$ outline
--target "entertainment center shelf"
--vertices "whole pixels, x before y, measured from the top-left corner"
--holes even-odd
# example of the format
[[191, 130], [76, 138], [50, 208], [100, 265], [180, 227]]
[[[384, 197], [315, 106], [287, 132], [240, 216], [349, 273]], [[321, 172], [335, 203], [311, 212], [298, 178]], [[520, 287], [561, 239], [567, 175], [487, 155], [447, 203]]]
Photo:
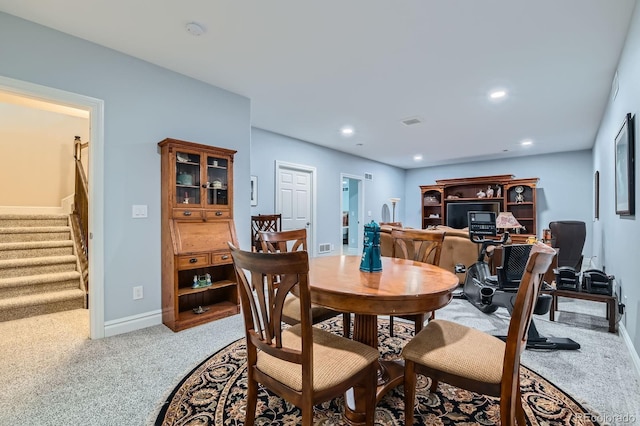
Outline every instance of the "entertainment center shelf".
[[[453, 209], [458, 214], [467, 210], [476, 208], [480, 210], [496, 210], [500, 212], [511, 212], [518, 221], [524, 228], [520, 234], [522, 240], [531, 235], [536, 235], [536, 189], [538, 178], [515, 179], [513, 175], [496, 175], [488, 176], [437, 180], [435, 185], [428, 185], [420, 186], [422, 202], [422, 228], [426, 230], [429, 226], [446, 225], [457, 227], [463, 227], [458, 218], [449, 213]], [[459, 205], [458, 209], [448, 207], [453, 204]]]

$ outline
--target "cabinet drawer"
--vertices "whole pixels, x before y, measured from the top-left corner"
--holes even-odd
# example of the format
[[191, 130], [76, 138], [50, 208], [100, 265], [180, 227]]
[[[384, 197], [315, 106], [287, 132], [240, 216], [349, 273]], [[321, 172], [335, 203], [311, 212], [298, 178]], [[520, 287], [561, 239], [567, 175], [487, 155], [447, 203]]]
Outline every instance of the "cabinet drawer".
[[232, 262], [232, 258], [229, 251], [225, 253], [220, 253], [212, 254], [212, 264], [216, 265], [223, 264], [231, 264]]
[[202, 209], [188, 208], [174, 208], [172, 214], [174, 219], [195, 219], [199, 220], [203, 219]]
[[203, 267], [209, 265], [209, 254], [205, 253], [206, 254], [199, 254], [188, 256], [178, 256], [177, 265], [179, 269], [188, 269], [192, 268]]
[[204, 216], [205, 220], [208, 219], [228, 219], [231, 217], [230, 212], [229, 210], [221, 209], [217, 209], [215, 210], [205, 210], [204, 212]]

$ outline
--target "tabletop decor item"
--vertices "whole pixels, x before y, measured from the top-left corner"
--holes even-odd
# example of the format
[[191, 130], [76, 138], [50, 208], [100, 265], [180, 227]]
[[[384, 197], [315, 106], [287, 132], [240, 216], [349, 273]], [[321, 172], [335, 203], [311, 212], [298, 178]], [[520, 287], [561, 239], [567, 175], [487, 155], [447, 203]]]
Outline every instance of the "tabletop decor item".
[[373, 220], [368, 224], [364, 224], [364, 245], [363, 254], [359, 270], [366, 272], [378, 272], [382, 271], [382, 266], [380, 246], [380, 226]]

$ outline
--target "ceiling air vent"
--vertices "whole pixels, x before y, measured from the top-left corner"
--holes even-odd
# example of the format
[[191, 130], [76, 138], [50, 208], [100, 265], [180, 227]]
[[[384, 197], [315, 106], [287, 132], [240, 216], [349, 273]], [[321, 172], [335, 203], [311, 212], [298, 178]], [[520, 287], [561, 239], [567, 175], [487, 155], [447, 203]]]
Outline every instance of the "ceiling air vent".
[[372, 173], [366, 173], [364, 174], [365, 180], [373, 180], [373, 178]]
[[401, 122], [406, 126], [410, 126], [420, 124], [422, 123], [422, 120], [418, 117], [410, 117], [412, 118], [407, 118], [402, 120]]

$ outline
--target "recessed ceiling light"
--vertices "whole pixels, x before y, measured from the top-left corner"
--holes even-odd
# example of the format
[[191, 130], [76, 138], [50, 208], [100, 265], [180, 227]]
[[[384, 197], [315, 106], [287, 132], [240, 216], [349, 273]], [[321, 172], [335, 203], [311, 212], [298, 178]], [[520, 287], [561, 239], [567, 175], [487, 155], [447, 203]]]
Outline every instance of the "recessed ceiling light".
[[340, 131], [343, 136], [350, 136], [354, 134], [354, 129], [351, 127], [343, 127]]
[[497, 100], [505, 98], [507, 95], [507, 94], [506, 90], [500, 89], [496, 90], [495, 90], [489, 93], [489, 98], [493, 100]]
[[522, 140], [521, 143], [522, 146], [529, 146], [533, 144], [533, 141], [530, 139], [524, 139], [526, 140]]
[[363, 143], [357, 143], [356, 146], [360, 147], [364, 145]]
[[185, 28], [188, 33], [194, 36], [199, 36], [205, 33], [205, 29], [199, 24], [194, 22], [190, 22], [185, 25]]
[[423, 158], [422, 154], [417, 154], [413, 156], [414, 161], [421, 161]]

